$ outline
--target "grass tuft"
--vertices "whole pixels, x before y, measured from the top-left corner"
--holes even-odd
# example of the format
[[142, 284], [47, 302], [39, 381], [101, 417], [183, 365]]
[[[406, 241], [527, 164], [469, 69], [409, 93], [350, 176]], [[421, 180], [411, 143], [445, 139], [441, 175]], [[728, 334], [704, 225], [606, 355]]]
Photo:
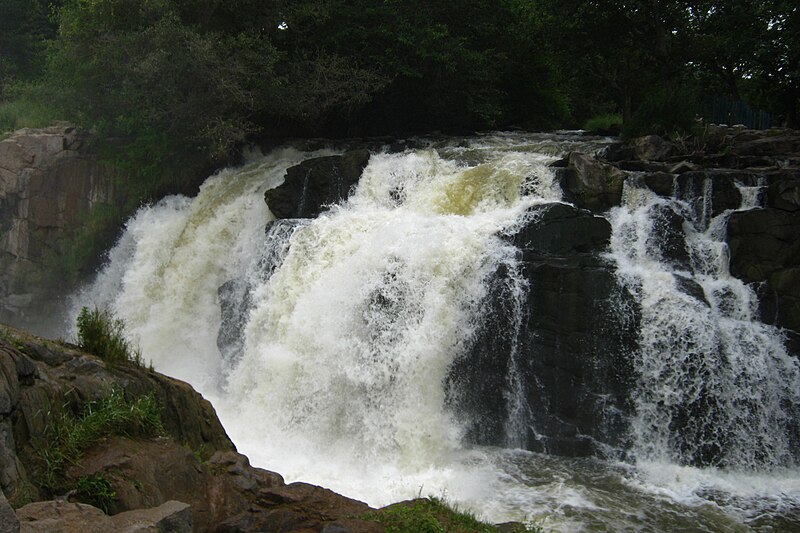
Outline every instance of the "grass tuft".
[[100, 310], [96, 308], [90, 311], [87, 307], [83, 307], [77, 319], [78, 339], [78, 345], [84, 350], [99, 357], [112, 364], [123, 362], [131, 362], [141, 366], [143, 361], [139, 349], [134, 349], [125, 337], [125, 325], [123, 321], [115, 317], [110, 310]]
[[111, 436], [148, 437], [163, 433], [160, 408], [153, 394], [149, 394], [128, 402], [120, 390], [113, 389], [107, 397], [87, 405], [82, 416], [76, 417], [67, 410], [49, 422], [45, 432], [45, 440], [38, 449], [43, 465], [40, 482], [43, 487], [51, 491], [61, 488], [65, 471], [69, 465], [76, 464], [87, 450]]
[[[500, 533], [500, 528], [481, 521], [471, 512], [459, 510], [456, 506], [449, 505], [444, 500], [434, 497], [429, 497], [393, 505], [365, 515], [363, 519], [378, 522], [384, 525], [386, 533]], [[503, 529], [503, 531], [511, 531], [515, 533], [540, 533], [541, 529], [537, 527], [532, 527], [519, 524], [516, 529]]]
[[80, 500], [103, 510], [106, 514], [110, 513], [117, 498], [117, 494], [112, 484], [106, 477], [100, 474], [82, 477], [78, 480], [76, 490], [77, 496]]
[[591, 131], [607, 131], [613, 128], [621, 128], [623, 123], [622, 116], [617, 113], [604, 113], [606, 114], [597, 115], [587, 120], [583, 127], [584, 130]]

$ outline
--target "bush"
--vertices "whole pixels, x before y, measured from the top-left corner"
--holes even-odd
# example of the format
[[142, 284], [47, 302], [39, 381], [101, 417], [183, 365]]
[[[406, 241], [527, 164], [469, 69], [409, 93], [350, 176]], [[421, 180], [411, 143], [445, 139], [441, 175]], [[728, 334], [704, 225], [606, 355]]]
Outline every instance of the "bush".
[[624, 125], [624, 136], [631, 138], [651, 134], [666, 136], [678, 132], [689, 132], [695, 127], [695, 118], [699, 110], [699, 106], [693, 92], [686, 88], [680, 87], [676, 89], [666, 88], [652, 92], [635, 112], [629, 123]]
[[[472, 513], [461, 511], [438, 498], [432, 497], [396, 504], [366, 515], [365, 519], [382, 523], [387, 533], [499, 533], [500, 529], [492, 525], [480, 521]], [[525, 526], [521, 524], [515, 529], [503, 529], [515, 533], [541, 533], [541, 528], [534, 526]]]
[[39, 455], [43, 463], [40, 484], [48, 490], [53, 491], [62, 487], [64, 471], [68, 465], [76, 463], [88, 449], [111, 436], [153, 436], [163, 433], [160, 408], [153, 394], [149, 394], [128, 402], [120, 390], [113, 389], [107, 397], [87, 405], [82, 415], [78, 417], [67, 411], [49, 421], [45, 433], [45, 440], [39, 447]]
[[59, 118], [57, 112], [39, 92], [38, 87], [19, 84], [7, 92], [7, 99], [0, 101], [0, 139], [17, 130], [25, 127], [34, 128], [41, 128], [51, 125]]
[[125, 326], [123, 321], [117, 318], [108, 310], [100, 310], [96, 308], [91, 311], [87, 308], [83, 307], [77, 319], [78, 343], [82, 349], [113, 364], [121, 362], [132, 362], [141, 366], [142, 361], [140, 351], [132, 348], [129, 342], [125, 337]]
[[617, 113], [606, 113], [604, 114], [596, 115], [586, 121], [583, 127], [584, 130], [591, 131], [607, 131], [616, 128], [621, 128], [623, 123], [622, 116]]
[[97, 474], [93, 476], [86, 476], [79, 479], [77, 483], [77, 496], [80, 500], [103, 510], [106, 514], [110, 514], [113, 505], [117, 498], [117, 494], [110, 481], [101, 474]]

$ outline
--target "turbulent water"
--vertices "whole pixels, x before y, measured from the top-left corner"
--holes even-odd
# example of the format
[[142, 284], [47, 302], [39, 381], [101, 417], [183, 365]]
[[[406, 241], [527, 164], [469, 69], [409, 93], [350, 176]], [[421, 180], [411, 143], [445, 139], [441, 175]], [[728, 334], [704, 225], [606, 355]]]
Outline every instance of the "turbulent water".
[[[450, 366], [481, 324], [489, 281], [500, 263], [513, 267], [519, 254], [504, 236], [516, 232], [532, 204], [561, 200], [561, 191], [548, 164], [569, 150], [596, 151], [607, 142], [565, 134], [503, 134], [430, 142], [428, 149], [373, 154], [351, 199], [309, 222], [265, 224], [273, 219], [263, 200], [264, 191], [280, 184], [286, 169], [304, 159], [334, 153], [279, 150], [210, 177], [196, 198], [171, 197], [137, 212], [94, 282], [74, 298], [77, 305], [107, 306], [126, 322], [131, 338], [160, 371], [187, 380], [212, 400], [228, 433], [253, 464], [378, 505], [422, 495], [441, 495], [494, 521], [518, 520], [541, 523], [551, 531], [779, 531], [800, 530], [800, 474], [793, 461], [785, 427], [797, 419], [800, 385], [797, 363], [786, 355], [778, 332], [755, 321], [756, 300], [749, 288], [729, 276], [723, 236], [728, 212], [713, 218], [687, 201], [661, 199], [629, 180], [623, 205], [607, 213], [614, 229], [608, 257], [616, 266], [619, 278], [642, 303], [642, 327], [635, 362], [639, 383], [634, 392], [635, 414], [629, 463], [559, 458], [519, 450], [467, 446], [458, 417], [446, 407], [444, 386]], [[661, 205], [685, 215], [691, 263], [677, 266], [654, 251], [653, 205]], [[219, 287], [233, 279], [248, 302], [239, 311], [239, 345], [222, 356], [216, 345], [221, 316]], [[673, 407], [702, 398], [707, 416], [683, 424]], [[679, 289], [679, 277], [698, 282], [709, 301], [701, 302]], [[718, 468], [679, 466], [711, 453]], [[514, 289], [522, 299], [528, 282], [518, 279]], [[727, 439], [724, 454], [714, 448], [721, 433]], [[535, 410], [537, 406], [511, 405], [515, 410]], [[757, 203], [757, 189], [743, 196]]]

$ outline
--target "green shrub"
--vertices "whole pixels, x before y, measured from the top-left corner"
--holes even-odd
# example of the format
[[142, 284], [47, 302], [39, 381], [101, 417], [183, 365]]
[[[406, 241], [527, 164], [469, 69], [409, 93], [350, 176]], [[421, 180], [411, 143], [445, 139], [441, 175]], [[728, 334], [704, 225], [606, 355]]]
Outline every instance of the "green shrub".
[[103, 359], [113, 364], [121, 362], [131, 362], [141, 365], [142, 361], [140, 351], [132, 348], [129, 342], [125, 337], [125, 326], [123, 321], [115, 317], [111, 311], [95, 309], [91, 311], [87, 308], [83, 307], [77, 319], [78, 343], [82, 349]]
[[67, 466], [76, 463], [86, 451], [106, 438], [113, 436], [153, 436], [163, 433], [161, 410], [153, 394], [149, 394], [128, 402], [120, 390], [113, 389], [108, 396], [98, 401], [87, 404], [82, 415], [77, 417], [67, 410], [49, 420], [46, 428], [44, 441], [36, 448], [43, 464], [39, 478], [40, 485], [46, 489], [52, 491], [62, 487], [64, 472]]
[[[364, 519], [383, 523], [386, 533], [500, 533], [497, 527], [478, 520], [473, 513], [458, 510], [457, 507], [449, 505], [440, 498], [431, 497], [393, 505], [366, 515]], [[520, 525], [518, 529], [510, 531], [517, 533], [541, 533], [541, 528]]]
[[0, 139], [21, 128], [27, 127], [32, 128], [41, 128], [51, 125], [59, 119], [58, 113], [53, 106], [49, 104], [47, 98], [42, 95], [38, 86], [19, 84], [12, 89], [7, 90], [5, 98], [0, 101]]
[[101, 474], [95, 474], [97, 475], [81, 477], [77, 482], [76, 493], [77, 498], [81, 501], [102, 509], [105, 513], [109, 514], [113, 505], [117, 498], [117, 494], [110, 481]]
[[695, 125], [695, 119], [700, 109], [694, 93], [686, 87], [680, 87], [675, 89], [665, 88], [652, 92], [638, 108], [629, 122], [624, 125], [623, 133], [630, 138], [651, 134], [666, 136], [678, 132], [691, 132]]
[[621, 128], [623, 123], [622, 116], [617, 113], [606, 113], [594, 116], [586, 121], [583, 127], [584, 130], [591, 131], [602, 131], [609, 130], [615, 127]]

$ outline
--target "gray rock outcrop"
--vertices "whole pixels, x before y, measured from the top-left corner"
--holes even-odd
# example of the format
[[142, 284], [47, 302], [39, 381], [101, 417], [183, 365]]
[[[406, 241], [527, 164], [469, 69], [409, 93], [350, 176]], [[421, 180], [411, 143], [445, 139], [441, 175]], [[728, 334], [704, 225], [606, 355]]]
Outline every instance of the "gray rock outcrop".
[[32, 309], [53, 300], [53, 294], [64, 293], [70, 289], [55, 271], [54, 264], [63, 253], [71, 238], [82, 226], [91, 210], [101, 205], [112, 206], [121, 202], [114, 182], [116, 173], [89, 153], [85, 137], [71, 126], [62, 125], [41, 129], [22, 129], [0, 142], [0, 320], [28, 327], [32, 326], [26, 319], [33, 315]]

